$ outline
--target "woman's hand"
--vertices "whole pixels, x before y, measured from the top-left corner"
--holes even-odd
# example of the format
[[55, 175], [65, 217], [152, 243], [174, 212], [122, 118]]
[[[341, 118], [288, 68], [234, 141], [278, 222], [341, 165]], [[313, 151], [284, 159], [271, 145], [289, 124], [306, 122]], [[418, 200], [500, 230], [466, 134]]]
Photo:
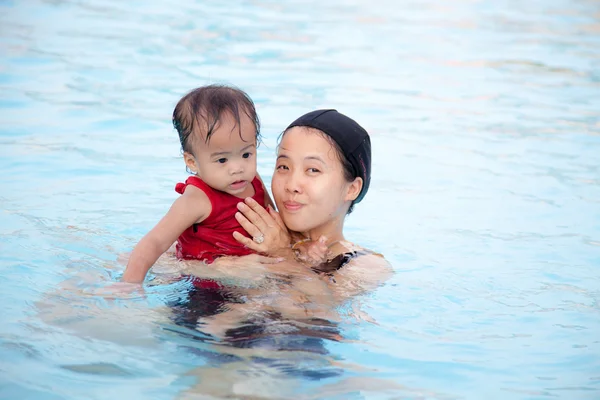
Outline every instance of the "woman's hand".
[[254, 238], [252, 239], [248, 238], [238, 232], [234, 232], [233, 237], [239, 242], [243, 244], [250, 249], [260, 253], [276, 256], [284, 256], [291, 255], [290, 239], [290, 235], [286, 227], [278, 213], [270, 207], [266, 210], [252, 198], [246, 198], [244, 202], [237, 203], [239, 211], [235, 216], [240, 225]]
[[327, 244], [327, 239], [325, 236], [321, 236], [316, 242], [310, 241], [306, 241], [300, 242], [292, 248], [297, 252], [297, 260], [311, 267], [316, 267], [332, 258], [332, 253]]

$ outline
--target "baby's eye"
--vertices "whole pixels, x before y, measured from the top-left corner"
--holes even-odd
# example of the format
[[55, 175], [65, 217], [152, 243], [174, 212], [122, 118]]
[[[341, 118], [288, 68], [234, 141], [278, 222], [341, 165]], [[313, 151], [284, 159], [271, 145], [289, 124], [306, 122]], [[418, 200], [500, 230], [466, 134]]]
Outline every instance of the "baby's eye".
[[248, 158], [253, 154], [249, 152], [245, 153], [242, 155], [242, 157], [247, 159]]
[[217, 160], [217, 162], [223, 164], [227, 162], [227, 158], [221, 158]]

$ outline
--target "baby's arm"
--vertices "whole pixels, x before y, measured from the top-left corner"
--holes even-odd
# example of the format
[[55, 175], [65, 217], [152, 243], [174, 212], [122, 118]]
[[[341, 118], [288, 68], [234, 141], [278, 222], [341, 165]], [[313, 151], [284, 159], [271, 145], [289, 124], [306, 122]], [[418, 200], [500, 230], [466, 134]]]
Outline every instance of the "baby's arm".
[[142, 283], [148, 271], [157, 260], [177, 239], [185, 229], [205, 219], [211, 213], [211, 202], [203, 191], [193, 186], [188, 186], [185, 191], [173, 204], [168, 212], [161, 220], [149, 233], [145, 235], [135, 247], [130, 257], [122, 280], [131, 283]]

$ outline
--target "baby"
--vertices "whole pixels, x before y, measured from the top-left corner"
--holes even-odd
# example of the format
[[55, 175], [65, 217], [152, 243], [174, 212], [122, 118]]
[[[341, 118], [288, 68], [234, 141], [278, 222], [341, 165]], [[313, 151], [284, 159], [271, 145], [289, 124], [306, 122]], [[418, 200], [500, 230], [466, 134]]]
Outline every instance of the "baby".
[[[191, 175], [184, 183], [177, 183], [175, 190], [182, 195], [177, 198], [167, 213], [150, 232], [146, 234], [134, 248], [122, 278], [124, 282], [139, 283], [143, 281], [148, 271], [161, 255], [176, 241], [176, 254], [179, 259], [197, 259], [211, 263], [220, 256], [241, 256], [254, 252], [234, 239], [233, 232], [248, 236], [234, 216], [238, 212], [237, 203], [250, 196], [265, 208], [271, 201], [257, 173], [256, 151], [260, 136], [259, 132], [260, 124], [253, 102], [245, 92], [233, 87], [218, 85], [209, 85], [192, 90], [179, 101], [173, 112], [173, 124], [178, 133], [186, 166]], [[255, 241], [260, 242], [263, 237], [255, 237]]]

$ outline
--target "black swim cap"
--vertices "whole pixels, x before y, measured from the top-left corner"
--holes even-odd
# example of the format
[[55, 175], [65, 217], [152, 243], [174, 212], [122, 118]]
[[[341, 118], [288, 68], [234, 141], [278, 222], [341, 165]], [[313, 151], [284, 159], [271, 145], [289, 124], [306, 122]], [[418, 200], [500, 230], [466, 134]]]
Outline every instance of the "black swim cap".
[[310, 112], [300, 117], [290, 124], [286, 130], [298, 126], [311, 127], [319, 130], [323, 132], [333, 139], [340, 147], [344, 155], [353, 167], [354, 177], [361, 177], [363, 181], [363, 185], [361, 191], [356, 199], [353, 203], [359, 203], [364, 197], [368, 190], [371, 176], [371, 147], [370, 138], [365, 129], [360, 126], [357, 122], [333, 109], [327, 109], [325, 110], [318, 110]]

